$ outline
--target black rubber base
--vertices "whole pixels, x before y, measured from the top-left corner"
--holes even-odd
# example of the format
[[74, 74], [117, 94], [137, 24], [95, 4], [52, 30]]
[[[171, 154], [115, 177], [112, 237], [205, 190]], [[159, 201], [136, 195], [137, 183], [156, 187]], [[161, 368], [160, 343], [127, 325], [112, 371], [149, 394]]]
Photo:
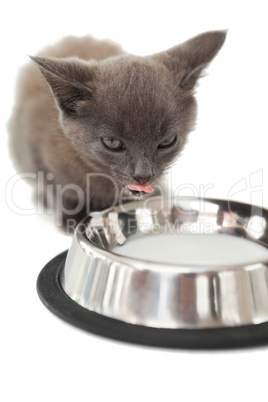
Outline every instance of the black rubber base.
[[109, 318], [88, 310], [82, 307], [71, 299], [63, 290], [60, 283], [60, 276], [66, 259], [67, 251], [56, 257], [47, 264], [40, 273], [37, 282], [37, 290], [40, 298], [47, 308], [59, 317], [72, 324], [87, 331], [116, 340], [146, 345], [174, 348], [201, 349], [212, 349], [235, 348], [264, 345], [268, 344], [268, 323], [235, 327], [230, 327], [211, 329], [161, 329], [130, 324], [117, 320]]

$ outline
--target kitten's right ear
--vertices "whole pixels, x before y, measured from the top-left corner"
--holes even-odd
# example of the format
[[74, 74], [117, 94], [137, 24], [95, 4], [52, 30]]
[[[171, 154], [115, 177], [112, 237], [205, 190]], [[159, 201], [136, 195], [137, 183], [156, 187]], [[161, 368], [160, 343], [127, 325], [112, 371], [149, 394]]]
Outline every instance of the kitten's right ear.
[[192, 90], [196, 83], [202, 72], [208, 65], [216, 55], [224, 43], [226, 37], [227, 31], [209, 31], [192, 38], [187, 41], [164, 52], [151, 56], [165, 65], [176, 77], [179, 87], [186, 90]]
[[79, 60], [73, 58], [65, 59], [60, 59], [49, 57], [41, 57], [37, 56], [35, 57], [29, 56], [39, 67], [41, 72], [45, 78], [49, 85], [61, 110], [66, 114], [71, 115], [75, 115], [81, 102], [92, 98], [92, 94], [94, 89], [92, 85], [93, 77], [93, 69], [85, 63]]

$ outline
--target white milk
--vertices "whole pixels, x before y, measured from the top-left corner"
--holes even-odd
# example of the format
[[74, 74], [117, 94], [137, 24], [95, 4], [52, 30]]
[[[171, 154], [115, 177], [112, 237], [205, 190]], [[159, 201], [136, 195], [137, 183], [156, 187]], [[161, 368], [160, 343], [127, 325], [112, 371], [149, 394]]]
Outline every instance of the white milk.
[[112, 252], [125, 256], [137, 258], [144, 260], [157, 262], [179, 264], [193, 264], [197, 265], [202, 264], [216, 265], [248, 264], [260, 261], [268, 258], [268, 249], [251, 241], [233, 236], [223, 235], [225, 234], [204, 235], [200, 234], [192, 235], [178, 234], [180, 235], [164, 234], [159, 234], [129, 241], [125, 245], [115, 247]]

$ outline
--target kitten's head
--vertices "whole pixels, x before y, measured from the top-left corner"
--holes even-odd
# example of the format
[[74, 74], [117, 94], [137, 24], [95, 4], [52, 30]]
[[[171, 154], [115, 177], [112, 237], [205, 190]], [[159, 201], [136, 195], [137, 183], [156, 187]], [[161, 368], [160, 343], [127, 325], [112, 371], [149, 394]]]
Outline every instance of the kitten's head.
[[[111, 174], [120, 189], [130, 184], [145, 185], [154, 185], [167, 167], [171, 164], [181, 151], [194, 124], [196, 115], [196, 105], [194, 97], [194, 88], [202, 71], [218, 52], [225, 40], [226, 31], [215, 31], [202, 34], [180, 45], [161, 53], [146, 57], [138, 57], [130, 55], [117, 56], [100, 61], [83, 61], [76, 58], [61, 59], [44, 57], [33, 57], [51, 88], [60, 111], [60, 122], [65, 133], [85, 163], [92, 167], [92, 161], [99, 171]], [[141, 189], [149, 187], [137, 186]]]

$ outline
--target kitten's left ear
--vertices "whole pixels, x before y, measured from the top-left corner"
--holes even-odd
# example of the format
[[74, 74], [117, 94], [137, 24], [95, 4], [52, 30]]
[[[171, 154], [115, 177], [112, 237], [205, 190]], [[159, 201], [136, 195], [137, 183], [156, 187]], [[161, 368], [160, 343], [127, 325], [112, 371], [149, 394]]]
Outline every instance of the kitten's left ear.
[[35, 57], [29, 56], [39, 67], [41, 72], [48, 83], [55, 97], [55, 99], [60, 109], [66, 114], [71, 115], [75, 115], [82, 102], [92, 98], [92, 82], [94, 78], [94, 68], [80, 60], [72, 58], [60, 59], [49, 57], [41, 57], [37, 56]]
[[216, 55], [224, 43], [226, 37], [227, 31], [209, 31], [190, 39], [184, 43], [168, 50], [152, 56], [154, 58], [158, 61], [163, 63], [169, 70], [176, 74], [178, 78], [180, 88], [187, 90], [193, 89], [203, 69], [207, 67], [210, 62]]

